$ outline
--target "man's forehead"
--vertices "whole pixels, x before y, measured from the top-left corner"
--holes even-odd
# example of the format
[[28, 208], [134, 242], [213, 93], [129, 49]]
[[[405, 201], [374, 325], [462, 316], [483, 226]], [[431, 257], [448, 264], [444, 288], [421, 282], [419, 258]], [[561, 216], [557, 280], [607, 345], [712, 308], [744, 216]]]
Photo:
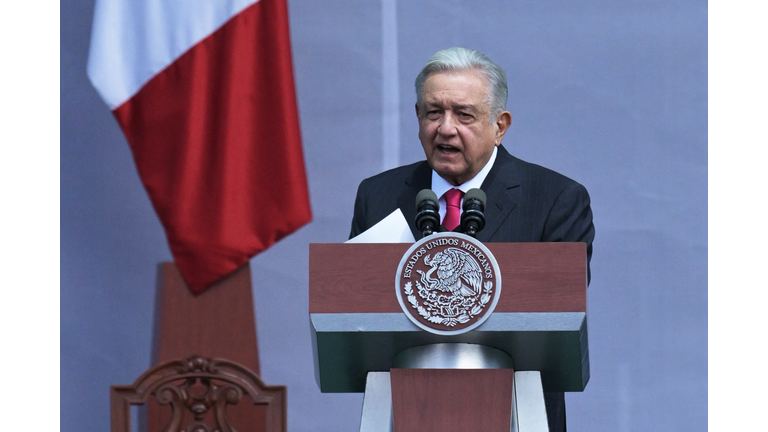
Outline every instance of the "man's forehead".
[[424, 103], [444, 106], [447, 104], [454, 108], [480, 108], [487, 103], [488, 89], [486, 81], [482, 76], [475, 71], [470, 70], [468, 71], [453, 71], [437, 72], [430, 75], [427, 78], [422, 89], [422, 98]]
[[438, 91], [433, 92], [425, 91], [422, 103], [425, 108], [438, 108], [456, 110], [469, 110], [477, 112], [488, 110], [488, 101], [485, 92], [473, 93]]

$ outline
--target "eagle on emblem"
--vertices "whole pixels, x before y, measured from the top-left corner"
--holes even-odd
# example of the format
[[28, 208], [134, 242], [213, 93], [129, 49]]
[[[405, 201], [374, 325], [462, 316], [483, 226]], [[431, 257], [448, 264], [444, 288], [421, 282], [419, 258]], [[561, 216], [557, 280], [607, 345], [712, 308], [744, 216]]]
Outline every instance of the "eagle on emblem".
[[[421, 275], [421, 281], [426, 287], [444, 292], [450, 292], [455, 296], [461, 296], [465, 297], [477, 295], [481, 292], [482, 278], [482, 269], [469, 253], [457, 248], [448, 248], [436, 254], [432, 259], [428, 254], [424, 259], [425, 264], [432, 267], [427, 273], [419, 271]], [[437, 272], [437, 280], [431, 277], [434, 272]]]

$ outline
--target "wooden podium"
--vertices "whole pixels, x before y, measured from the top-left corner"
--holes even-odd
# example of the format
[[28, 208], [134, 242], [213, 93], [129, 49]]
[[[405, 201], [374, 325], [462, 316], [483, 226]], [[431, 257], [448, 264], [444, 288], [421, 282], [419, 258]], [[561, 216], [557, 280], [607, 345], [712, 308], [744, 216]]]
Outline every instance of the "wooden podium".
[[584, 243], [485, 243], [499, 264], [503, 285], [495, 310], [482, 325], [466, 333], [448, 336], [434, 334], [420, 329], [405, 316], [397, 300], [395, 282], [398, 264], [411, 245], [403, 244], [311, 244], [309, 262], [309, 307], [316, 379], [322, 392], [365, 392], [361, 431], [442, 431], [449, 430], [520, 431], [547, 430], [542, 391], [583, 391], [589, 379], [589, 366], [586, 311], [586, 251]]

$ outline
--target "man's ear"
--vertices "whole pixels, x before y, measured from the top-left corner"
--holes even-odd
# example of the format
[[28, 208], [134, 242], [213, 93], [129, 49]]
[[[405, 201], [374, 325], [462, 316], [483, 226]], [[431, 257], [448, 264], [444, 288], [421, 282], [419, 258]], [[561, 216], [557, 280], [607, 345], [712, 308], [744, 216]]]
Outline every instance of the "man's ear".
[[500, 145], [505, 134], [509, 128], [511, 124], [512, 118], [511, 113], [507, 111], [504, 111], [498, 115], [495, 123], [497, 127], [496, 135], [495, 140], [495, 145], [498, 146]]
[[420, 119], [419, 110], [420, 112], [419, 107], [419, 106], [418, 102], [416, 103], [415, 104], [415, 111], [418, 119], [419, 117]]

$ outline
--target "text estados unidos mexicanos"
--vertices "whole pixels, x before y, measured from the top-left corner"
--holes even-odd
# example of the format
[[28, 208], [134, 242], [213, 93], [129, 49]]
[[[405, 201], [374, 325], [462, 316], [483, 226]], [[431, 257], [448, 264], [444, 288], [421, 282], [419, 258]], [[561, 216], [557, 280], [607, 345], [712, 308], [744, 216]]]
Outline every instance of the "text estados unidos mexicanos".
[[435, 240], [434, 240], [427, 243], [416, 251], [409, 259], [404, 269], [403, 274], [403, 278], [410, 278], [412, 270], [414, 266], [418, 261], [420, 257], [426, 254], [427, 250], [430, 250], [437, 246], [443, 246], [447, 245], [458, 246], [459, 242], [458, 239], [450, 238], [440, 238]]
[[410, 278], [413, 267], [418, 261], [418, 259], [426, 253], [426, 249], [423, 247], [421, 247], [410, 257], [404, 269], [403, 274], [403, 278]]
[[[458, 239], [448, 238], [441, 238], [427, 243], [416, 251], [409, 259], [404, 269], [403, 274], [403, 278], [410, 278], [412, 270], [414, 266], [422, 256], [426, 254], [427, 250], [430, 250], [437, 246], [446, 246], [444, 245], [458, 246], [459, 242]], [[467, 250], [477, 258], [484, 271], [485, 279], [493, 279], [493, 271], [490, 263], [481, 250], [469, 243], [462, 241], [461, 244], [461, 248]]]
[[490, 279], [493, 277], [492, 268], [488, 260], [480, 250], [473, 245], [462, 241], [461, 248], [466, 249], [476, 257], [480, 263], [481, 267], [483, 268], [486, 279]]

